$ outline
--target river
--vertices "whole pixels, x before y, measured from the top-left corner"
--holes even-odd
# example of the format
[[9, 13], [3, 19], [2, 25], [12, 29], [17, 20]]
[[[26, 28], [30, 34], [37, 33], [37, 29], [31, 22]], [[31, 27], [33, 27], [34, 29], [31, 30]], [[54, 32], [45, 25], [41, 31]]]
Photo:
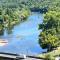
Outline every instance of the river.
[[[17, 54], [20, 54], [21, 53], [21, 54], [32, 54], [32, 55], [39, 54], [45, 51], [47, 51], [41, 48], [38, 42], [38, 39], [39, 37], [38, 38], [39, 34], [41, 32], [41, 30], [38, 30], [38, 27], [39, 27], [38, 24], [41, 24], [43, 22], [43, 15], [37, 12], [32, 12], [32, 14], [27, 19], [25, 22], [23, 22], [13, 27], [13, 29], [8, 31], [8, 32], [7, 29], [4, 30], [4, 33], [0, 36], [1, 39], [5, 39], [8, 40], [8, 44], [6, 46], [0, 46], [0, 52], [10, 52], [10, 53], [17, 53]], [[10, 32], [10, 33], [9, 33]], [[9, 34], [8, 34], [9, 33]]]

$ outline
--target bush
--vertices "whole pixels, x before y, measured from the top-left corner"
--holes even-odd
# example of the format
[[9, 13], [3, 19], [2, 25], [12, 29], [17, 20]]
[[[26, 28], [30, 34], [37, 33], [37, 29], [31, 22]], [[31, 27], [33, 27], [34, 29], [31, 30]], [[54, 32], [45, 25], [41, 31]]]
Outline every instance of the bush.
[[45, 57], [45, 60], [55, 60], [55, 59], [51, 54], [47, 54]]

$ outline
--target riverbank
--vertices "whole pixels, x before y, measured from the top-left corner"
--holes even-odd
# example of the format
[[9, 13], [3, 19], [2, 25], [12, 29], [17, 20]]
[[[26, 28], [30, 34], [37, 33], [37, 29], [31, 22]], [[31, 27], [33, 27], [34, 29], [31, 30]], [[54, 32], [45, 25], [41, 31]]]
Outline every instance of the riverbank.
[[37, 56], [39, 57], [46, 58], [48, 60], [48, 59], [53, 60], [55, 60], [55, 58], [60, 56], [60, 47], [57, 47], [56, 49], [50, 52], [44, 53]]
[[[5, 28], [11, 27], [19, 23], [21, 23], [21, 22], [26, 20], [26, 19], [30, 14], [30, 10], [28, 8], [28, 10], [23, 8], [22, 10], [17, 9], [16, 8], [14, 12], [12, 9], [7, 9], [8, 12], [5, 11], [3, 16], [1, 13], [0, 18], [1, 16], [0, 21], [1, 24], [0, 27], [1, 25], [0, 30], [2, 30], [2, 28], [7, 27]], [[11, 10], [11, 11], [10, 12], [10, 10]]]

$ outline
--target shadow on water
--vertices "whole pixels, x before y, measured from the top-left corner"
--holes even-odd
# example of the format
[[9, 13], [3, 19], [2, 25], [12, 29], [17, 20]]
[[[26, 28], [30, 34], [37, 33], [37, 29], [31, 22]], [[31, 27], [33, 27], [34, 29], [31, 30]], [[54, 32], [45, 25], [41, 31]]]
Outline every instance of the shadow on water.
[[1, 30], [0, 31], [0, 36], [4, 34], [4, 29], [3, 29]]
[[42, 30], [38, 30], [38, 24], [41, 24], [43, 21], [43, 15], [37, 12], [32, 12], [32, 14], [28, 17], [26, 21], [19, 24], [11, 28], [10, 27], [4, 30], [2, 30], [3, 32], [2, 36], [0, 36], [0, 38], [7, 39], [8, 41], [8, 45], [6, 46], [0, 47], [0, 51], [4, 52], [2, 51], [6, 52], [16, 53], [20, 54], [18, 53], [29, 54], [38, 54], [43, 52], [47, 50], [42, 49], [38, 43], [38, 37], [41, 31]]

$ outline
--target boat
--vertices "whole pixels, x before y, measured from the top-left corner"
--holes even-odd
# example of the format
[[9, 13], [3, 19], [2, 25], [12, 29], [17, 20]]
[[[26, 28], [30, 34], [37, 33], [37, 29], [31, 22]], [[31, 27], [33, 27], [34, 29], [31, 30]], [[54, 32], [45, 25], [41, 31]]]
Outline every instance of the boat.
[[0, 39], [0, 46], [4, 46], [8, 44], [8, 40]]

